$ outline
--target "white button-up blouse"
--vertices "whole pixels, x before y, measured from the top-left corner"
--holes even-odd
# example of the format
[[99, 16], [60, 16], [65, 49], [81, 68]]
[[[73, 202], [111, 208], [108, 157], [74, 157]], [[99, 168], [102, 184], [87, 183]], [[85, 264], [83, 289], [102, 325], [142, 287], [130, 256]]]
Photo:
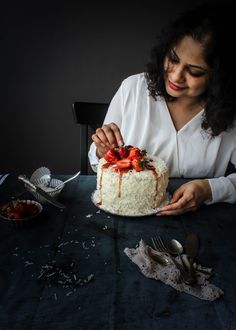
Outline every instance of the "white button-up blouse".
[[[236, 127], [230, 131], [221, 133], [219, 136], [213, 138], [205, 131], [201, 127], [202, 117], [204, 110], [200, 112], [177, 132], [174, 126], [167, 105], [164, 99], [160, 97], [156, 100], [151, 97], [147, 88], [147, 83], [143, 72], [129, 77], [123, 81], [119, 89], [111, 101], [107, 114], [104, 121], [107, 124], [113, 122], [117, 124], [121, 131], [125, 144], [130, 145], [137, 146], [142, 149], [146, 149], [147, 153], [158, 156], [166, 162], [169, 169], [170, 177], [199, 178], [208, 178], [212, 192], [212, 199], [211, 203], [220, 202], [227, 202], [232, 203], [236, 202], [236, 173], [231, 174], [226, 177], [224, 176], [229, 162], [232, 162], [236, 167]], [[89, 151], [89, 159], [92, 167], [96, 172], [96, 166], [98, 162], [96, 155], [96, 147], [93, 142]]]

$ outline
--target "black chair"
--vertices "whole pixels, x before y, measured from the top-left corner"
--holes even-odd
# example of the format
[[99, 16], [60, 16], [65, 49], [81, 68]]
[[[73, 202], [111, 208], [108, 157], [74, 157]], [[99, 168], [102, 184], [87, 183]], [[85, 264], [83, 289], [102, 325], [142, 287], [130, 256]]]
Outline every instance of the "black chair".
[[74, 117], [74, 121], [79, 124], [80, 130], [80, 140], [79, 144], [80, 148], [80, 170], [82, 175], [92, 174], [93, 173], [89, 164], [88, 157], [88, 152], [90, 144], [92, 143], [91, 136], [96, 129], [101, 126], [104, 120], [109, 104], [107, 103], [102, 103], [80, 102], [73, 102], [72, 107]]

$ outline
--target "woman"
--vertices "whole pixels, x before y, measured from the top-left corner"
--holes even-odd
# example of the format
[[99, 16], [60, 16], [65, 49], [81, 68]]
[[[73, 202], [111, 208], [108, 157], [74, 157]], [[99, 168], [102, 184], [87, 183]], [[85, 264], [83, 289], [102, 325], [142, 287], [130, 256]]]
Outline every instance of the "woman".
[[161, 209], [160, 215], [176, 215], [195, 210], [205, 203], [227, 202], [236, 203], [236, 174], [224, 176], [229, 162], [236, 164], [236, 128], [235, 124], [236, 108], [234, 97], [235, 90], [233, 84], [236, 77], [233, 53], [229, 46], [227, 38], [230, 31], [227, 25], [230, 20], [228, 16], [226, 22], [222, 22], [223, 13], [221, 8], [205, 5], [186, 13], [173, 24], [162, 34], [157, 45], [152, 49], [151, 58], [145, 73], [134, 75], [124, 80], [116, 94], [112, 100], [103, 125], [92, 137], [93, 141], [89, 153], [90, 163], [94, 168], [107, 149], [124, 144], [137, 146], [146, 150], [150, 154], [154, 154], [165, 160], [170, 172], [170, 177], [194, 178], [176, 190], [169, 205]]

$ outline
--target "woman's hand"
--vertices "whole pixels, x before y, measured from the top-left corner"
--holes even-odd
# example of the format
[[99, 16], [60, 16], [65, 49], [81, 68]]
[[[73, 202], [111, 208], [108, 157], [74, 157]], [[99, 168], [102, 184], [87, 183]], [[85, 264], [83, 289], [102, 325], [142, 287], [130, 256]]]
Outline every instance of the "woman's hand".
[[184, 184], [177, 189], [174, 193], [172, 199], [168, 205], [162, 208], [160, 212], [158, 212], [157, 216], [168, 215], [179, 215], [188, 212], [192, 211], [196, 211], [206, 200], [211, 200], [212, 196], [211, 193], [211, 189], [208, 181], [203, 179], [204, 180], [197, 179]]
[[110, 124], [103, 125], [101, 128], [97, 128], [95, 133], [92, 135], [92, 139], [94, 142], [97, 148], [97, 155], [99, 158], [103, 157], [107, 150], [118, 146], [122, 146], [124, 143], [119, 127], [114, 123], [110, 123]]

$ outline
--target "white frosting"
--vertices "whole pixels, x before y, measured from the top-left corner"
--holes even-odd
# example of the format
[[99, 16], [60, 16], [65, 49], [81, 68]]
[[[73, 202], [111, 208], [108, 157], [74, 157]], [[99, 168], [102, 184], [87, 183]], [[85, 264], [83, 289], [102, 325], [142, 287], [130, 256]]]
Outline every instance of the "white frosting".
[[138, 215], [154, 213], [153, 211], [161, 205], [167, 199], [166, 190], [168, 183], [168, 171], [165, 162], [159, 158], [154, 156], [146, 155], [144, 159], [153, 161], [149, 164], [153, 166], [154, 170], [145, 168], [145, 170], [138, 172], [134, 169], [132, 169], [127, 172], [120, 173], [115, 171], [112, 166], [105, 168], [103, 166], [106, 162], [105, 158], [100, 159], [98, 166], [97, 177], [97, 189], [95, 193], [95, 202], [102, 208], [113, 213], [121, 215]]

